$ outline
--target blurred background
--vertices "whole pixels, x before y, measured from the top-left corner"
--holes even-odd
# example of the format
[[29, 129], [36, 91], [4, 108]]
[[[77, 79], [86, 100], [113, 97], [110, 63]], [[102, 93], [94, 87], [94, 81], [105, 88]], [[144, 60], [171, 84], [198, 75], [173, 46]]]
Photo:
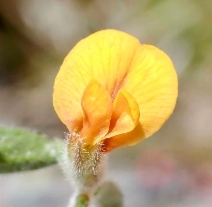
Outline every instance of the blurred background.
[[[212, 197], [212, 0], [69, 0], [0, 0], [0, 125], [23, 127], [37, 130], [53, 137], [64, 137], [63, 133], [68, 131], [61, 123], [52, 108], [52, 88], [54, 79], [65, 56], [79, 40], [98, 30], [112, 28], [127, 32], [138, 38], [141, 43], [156, 45], [167, 53], [173, 61], [179, 76], [179, 99], [173, 115], [160, 131], [150, 138], [135, 146], [118, 149], [111, 153], [107, 179], [116, 182], [123, 192], [125, 207], [212, 207]], [[0, 175], [0, 207], [66, 207], [73, 191], [72, 187], [65, 178], [57, 165], [36, 171], [4, 175]]]

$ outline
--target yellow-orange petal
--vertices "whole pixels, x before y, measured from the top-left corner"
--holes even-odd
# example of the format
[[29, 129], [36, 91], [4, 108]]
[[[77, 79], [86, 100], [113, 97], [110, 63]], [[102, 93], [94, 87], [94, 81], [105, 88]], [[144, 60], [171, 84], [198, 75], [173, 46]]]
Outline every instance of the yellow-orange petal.
[[119, 147], [133, 145], [150, 136], [162, 127], [162, 126], [173, 112], [175, 106], [178, 93], [178, 85], [177, 76], [173, 65], [169, 57], [163, 52], [157, 48], [153, 46], [147, 45], [141, 45], [137, 51], [131, 64], [128, 75], [126, 76], [124, 81], [122, 85], [136, 100], [139, 106], [140, 115], [139, 122], [139, 127], [135, 130], [129, 133], [109, 138], [106, 141], [109, 150]]
[[69, 73], [69, 71], [64, 71], [64, 65], [66, 61], [64, 61], [64, 63], [61, 67], [59, 72], [56, 77], [54, 85], [53, 100], [53, 105], [56, 112], [61, 121], [66, 125], [70, 132], [74, 131], [75, 130], [79, 131], [82, 127], [83, 119], [83, 113], [81, 107], [80, 101], [82, 92], [79, 93], [79, 89], [83, 90], [85, 87], [81, 80], [73, 79]]
[[175, 106], [178, 93], [178, 86], [177, 75], [172, 62], [168, 56], [164, 52], [157, 48], [153, 46], [147, 45], [141, 45], [137, 51], [132, 62], [127, 76], [123, 85], [132, 95], [136, 100], [139, 106], [140, 113], [140, 117], [139, 121], [142, 126], [144, 133], [145, 138], [150, 136], [158, 130], [162, 126], [172, 113]]
[[136, 50], [140, 43], [135, 37], [123, 32], [115, 30], [104, 30], [95, 33], [78, 42], [76, 45], [66, 57], [56, 77], [54, 85], [53, 101], [54, 109], [63, 123], [68, 127], [69, 131], [72, 131], [77, 128], [79, 132], [82, 128], [83, 116], [83, 112], [81, 102], [82, 95], [86, 87], [92, 79], [97, 80], [101, 85], [105, 87], [112, 97], [115, 97], [122, 84], [124, 78], [127, 73]]
[[[81, 101], [85, 89], [92, 79], [97, 80], [105, 90], [109, 92], [110, 96], [115, 100], [119, 90], [125, 89], [135, 100], [138, 105], [140, 114], [138, 125], [131, 131], [126, 132], [122, 131], [123, 135], [116, 133], [112, 134], [112, 130], [109, 131], [108, 136], [112, 136], [105, 141], [111, 149], [121, 146], [126, 146], [138, 143], [141, 140], [148, 137], [158, 130], [170, 116], [174, 109], [177, 97], [177, 76], [173, 64], [167, 55], [156, 47], [148, 45], [141, 45], [136, 38], [123, 32], [112, 30], [104, 30], [93, 34], [80, 41], [67, 56], [55, 80], [53, 100], [54, 100], [54, 107], [58, 115], [65, 125], [72, 131], [77, 127], [79, 132], [83, 131], [84, 108], [82, 108]], [[103, 133], [95, 140], [98, 140], [108, 130], [103, 130]], [[91, 134], [94, 132], [92, 128]], [[120, 132], [122, 130], [115, 130]]]
[[108, 133], [110, 122], [112, 110], [112, 100], [109, 93], [108, 92], [99, 82], [93, 79], [90, 82], [85, 89], [83, 94], [81, 103], [84, 114], [82, 131], [80, 133], [84, 140], [87, 144], [95, 144], [101, 140]]
[[113, 110], [111, 119], [110, 124], [110, 128], [108, 134], [104, 137], [107, 138], [131, 131], [135, 128], [138, 123], [139, 117], [139, 109], [138, 105], [136, 101], [126, 90], [122, 89], [120, 89], [113, 103]]
[[138, 124], [135, 128], [135, 129], [127, 133], [121, 134], [118, 135], [110, 138], [105, 139], [104, 142], [105, 147], [106, 145], [104, 152], [109, 152], [117, 148], [127, 146], [131, 146], [136, 144], [141, 141], [145, 138], [144, 136], [144, 132], [142, 127], [140, 123], [138, 123]]

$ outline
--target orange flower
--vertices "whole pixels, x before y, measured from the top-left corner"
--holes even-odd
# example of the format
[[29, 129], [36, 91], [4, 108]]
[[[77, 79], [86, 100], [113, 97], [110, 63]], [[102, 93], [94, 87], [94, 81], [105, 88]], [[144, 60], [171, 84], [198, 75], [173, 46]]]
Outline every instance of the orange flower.
[[54, 107], [61, 121], [66, 125], [70, 132], [75, 131], [87, 145], [94, 145], [102, 141], [106, 147], [106, 152], [118, 147], [133, 145], [148, 137], [157, 131], [162, 126], [172, 113], [176, 102], [178, 90], [177, 76], [173, 65], [170, 59], [165, 53], [153, 46], [140, 44], [138, 40], [132, 36], [120, 31], [112, 30], [104, 30], [95, 33], [80, 41], [66, 57], [55, 80], [53, 98]]

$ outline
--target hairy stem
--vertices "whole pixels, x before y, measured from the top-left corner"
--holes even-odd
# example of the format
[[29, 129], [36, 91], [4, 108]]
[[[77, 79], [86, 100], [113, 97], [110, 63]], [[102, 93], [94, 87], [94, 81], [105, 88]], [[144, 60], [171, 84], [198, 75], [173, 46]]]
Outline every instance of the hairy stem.
[[62, 166], [65, 173], [75, 188], [75, 195], [71, 201], [69, 207], [78, 207], [79, 200], [83, 197], [84, 201], [87, 197], [86, 204], [79, 206], [85, 207], [92, 199], [94, 192], [97, 188], [103, 177], [106, 169], [106, 157], [104, 153], [104, 146], [101, 142], [94, 145], [89, 145], [83, 142], [83, 139], [77, 133], [73, 132], [72, 134], [67, 134], [65, 148], [63, 158]]

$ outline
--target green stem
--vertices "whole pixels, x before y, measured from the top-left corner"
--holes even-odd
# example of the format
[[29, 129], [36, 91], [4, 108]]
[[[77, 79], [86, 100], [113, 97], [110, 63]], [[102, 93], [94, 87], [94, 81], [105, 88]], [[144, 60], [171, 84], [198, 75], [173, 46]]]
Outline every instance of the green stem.
[[[77, 196], [75, 200], [75, 202], [73, 206], [74, 207], [88, 207], [89, 203], [89, 199], [88, 195], [84, 194], [81, 194]], [[72, 207], [71, 205], [70, 207]]]

